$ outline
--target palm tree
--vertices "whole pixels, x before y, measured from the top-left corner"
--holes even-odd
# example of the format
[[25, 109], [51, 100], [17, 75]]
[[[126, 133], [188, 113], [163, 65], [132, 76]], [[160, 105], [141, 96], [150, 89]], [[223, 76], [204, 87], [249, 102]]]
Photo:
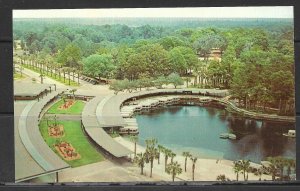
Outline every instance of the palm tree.
[[79, 61], [78, 63], [78, 67], [76, 71], [77, 72], [78, 84], [79, 85], [80, 84], [79, 80], [81, 72], [83, 69], [83, 65], [82, 61]]
[[162, 152], [164, 153], [165, 157], [165, 171], [166, 173], [167, 161], [168, 163], [168, 158], [172, 156], [171, 155], [172, 151], [166, 148], [164, 148]]
[[70, 74], [72, 69], [68, 67], [66, 68], [68, 75], [68, 85], [71, 85], [71, 78]]
[[195, 169], [195, 165], [197, 161], [197, 157], [195, 157], [191, 156], [190, 159], [191, 161], [192, 159], [192, 179], [194, 182], [194, 175]]
[[63, 93], [60, 94], [62, 100], [65, 106], [66, 102], [67, 96]]
[[185, 158], [185, 171], [186, 173], [187, 162], [187, 158], [191, 157], [192, 155], [191, 156], [190, 152], [183, 152], [182, 154]]
[[256, 172], [254, 174], [259, 177], [259, 181], [261, 181], [261, 177], [264, 172], [264, 171], [263, 167], [259, 167], [261, 168], [258, 168]]
[[150, 161], [150, 177], [152, 177], [153, 163], [154, 160], [157, 156], [158, 151], [156, 147], [155, 149], [155, 146], [157, 142], [157, 140], [155, 139], [149, 139], [145, 141], [147, 146], [146, 147], [146, 153], [145, 151], [146, 158], [146, 162], [149, 163]]
[[247, 181], [246, 174], [247, 171], [247, 176], [248, 178], [248, 173], [250, 165], [250, 160], [241, 160], [240, 162], [242, 172], [243, 170], [244, 181]]
[[290, 179], [291, 169], [295, 169], [296, 165], [296, 161], [293, 159], [286, 159], [287, 170], [287, 174]]
[[136, 157], [136, 145], [138, 140], [138, 136], [132, 136], [130, 137], [131, 141], [135, 142], [134, 143], [134, 154]]
[[275, 157], [268, 157], [267, 160], [268, 161], [271, 163], [268, 167], [267, 170], [268, 168], [269, 174], [273, 175], [272, 176], [272, 180], [274, 181], [278, 172], [278, 170], [280, 170], [279, 166], [278, 165], [278, 159]]
[[146, 160], [146, 158], [145, 154], [141, 153], [140, 153], [136, 155], [134, 159], [134, 163], [136, 163], [141, 169], [141, 175], [143, 175], [143, 171]]
[[77, 89], [71, 89], [69, 92], [73, 94], [73, 98], [75, 101], [75, 91], [76, 93]]
[[22, 78], [23, 74], [23, 69], [24, 69], [22, 65], [19, 65], [19, 70]]
[[46, 119], [46, 123], [48, 127], [49, 125], [49, 123], [50, 117], [49, 117], [45, 115], [43, 118], [45, 121]]
[[171, 160], [171, 162], [172, 164], [174, 157], [177, 155], [173, 152], [171, 152], [170, 154]]
[[239, 181], [239, 174], [242, 170], [241, 162], [239, 161], [234, 161], [234, 165], [233, 169], [236, 174], [236, 180]]
[[[61, 70], [60, 70], [63, 74], [64, 84], [65, 82], [65, 80], [66, 70], [67, 72], [66, 68], [61, 68]], [[59, 75], [60, 77], [60, 73], [59, 71]]]
[[284, 168], [286, 165], [286, 159], [280, 156], [279, 157], [275, 157], [276, 165], [280, 172], [280, 180], [283, 180], [284, 176], [283, 178], [284, 174], [283, 176]]
[[157, 147], [158, 149], [158, 153], [157, 157], [158, 161], [158, 164], [160, 164], [160, 153], [163, 152], [164, 148], [165, 149], [162, 145], [158, 145]]
[[177, 162], [172, 162], [167, 165], [166, 172], [171, 175], [172, 175], [172, 180], [174, 183], [175, 176], [181, 174], [182, 172], [182, 167], [181, 169], [180, 164], [176, 161]]
[[270, 173], [272, 177], [272, 181], [276, 181], [275, 180], [277, 173], [278, 170], [276, 166], [274, 165], [276, 164], [271, 163], [267, 169], [269, 173], [269, 175]]
[[41, 79], [41, 84], [43, 84], [44, 74], [41, 72], [39, 76]]
[[54, 125], [57, 126], [58, 125], [57, 120], [57, 116], [55, 114], [53, 118], [54, 120]]

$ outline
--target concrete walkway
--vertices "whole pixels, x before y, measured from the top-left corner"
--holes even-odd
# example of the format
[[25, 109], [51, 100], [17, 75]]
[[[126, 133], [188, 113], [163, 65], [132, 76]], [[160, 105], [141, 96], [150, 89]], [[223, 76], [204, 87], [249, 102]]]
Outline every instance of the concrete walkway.
[[46, 117], [52, 117], [56, 116], [57, 118], [57, 120], [64, 121], [80, 121], [81, 119], [81, 114], [76, 114], [78, 115], [74, 114], [49, 114], [47, 113], [43, 115]]

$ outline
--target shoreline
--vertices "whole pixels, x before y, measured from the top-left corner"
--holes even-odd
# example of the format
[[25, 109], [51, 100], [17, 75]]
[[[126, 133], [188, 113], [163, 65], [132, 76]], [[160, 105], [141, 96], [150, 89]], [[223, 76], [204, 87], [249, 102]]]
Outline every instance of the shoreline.
[[[216, 181], [217, 175], [223, 174], [231, 180], [236, 180], [236, 175], [233, 169], [233, 161], [225, 159], [212, 159], [198, 158], [196, 163], [195, 174], [195, 181]], [[176, 176], [175, 181], [192, 181], [192, 163], [188, 158], [187, 165], [187, 172], [184, 172], [184, 164], [185, 158], [181, 155], [176, 155], [173, 161], [177, 161], [181, 166], [182, 170], [182, 174]], [[164, 172], [164, 156], [161, 152], [160, 157], [160, 164], [158, 164], [157, 158], [154, 162], [153, 169], [153, 177], [156, 174], [162, 175], [166, 175], [167, 179], [164, 181], [171, 181], [171, 176]], [[115, 137], [114, 140], [133, 151], [134, 149], [134, 143], [121, 137]], [[258, 181], [259, 177], [254, 175], [253, 173], [249, 173], [249, 181]], [[137, 153], [145, 152], [145, 147], [137, 144]], [[262, 180], [272, 180], [271, 176], [267, 175], [262, 175]], [[150, 164], [145, 164], [144, 172], [148, 172], [150, 169]], [[239, 181], [243, 180], [243, 176], [241, 173], [239, 176]], [[170, 162], [170, 159], [167, 160]]]

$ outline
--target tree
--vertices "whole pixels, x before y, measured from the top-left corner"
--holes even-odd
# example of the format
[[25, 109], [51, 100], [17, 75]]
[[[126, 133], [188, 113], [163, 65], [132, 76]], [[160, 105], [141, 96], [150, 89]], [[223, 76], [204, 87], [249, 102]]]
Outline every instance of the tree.
[[137, 53], [142, 54], [146, 61], [144, 68], [143, 66], [144, 71], [141, 73], [144, 74], [146, 78], [147, 77], [155, 77], [163, 75], [166, 75], [170, 73], [170, 65], [168, 61], [168, 52], [160, 45], [155, 43], [153, 44], [147, 44], [142, 46], [137, 49]]
[[259, 181], [261, 181], [262, 174], [264, 173], [264, 169], [265, 168], [261, 167], [259, 168], [258, 168], [256, 172], [254, 174], [259, 177]]
[[195, 166], [196, 163], [198, 158], [196, 157], [191, 156], [190, 159], [192, 162], [192, 179], [194, 182], [194, 178]]
[[75, 94], [75, 92], [78, 90], [76, 89], [72, 89], [68, 92], [72, 93], [74, 101], [76, 99]]
[[155, 147], [157, 143], [157, 140], [155, 139], [147, 139], [146, 142], [147, 147], [146, 148], [145, 154], [146, 158], [146, 162], [149, 163], [150, 163], [150, 177], [152, 177], [153, 162], [156, 157], [157, 159], [157, 156], [158, 152], [156, 147]]
[[154, 85], [155, 85], [157, 89], [161, 89], [163, 85], [168, 83], [168, 81], [164, 76], [160, 76], [154, 80]]
[[274, 182], [278, 171], [278, 169], [274, 162], [271, 162], [271, 163], [266, 169], [269, 174], [271, 174], [272, 178], [272, 182], [273, 180]]
[[242, 170], [242, 166], [240, 161], [234, 161], [234, 165], [233, 169], [236, 175], [236, 181], [239, 181], [239, 174]]
[[107, 78], [111, 77], [112, 71], [113, 71], [115, 67], [113, 64], [112, 58], [111, 55], [104, 54], [100, 55], [94, 54], [95, 55], [91, 55], [83, 60], [83, 72], [88, 75], [94, 77], [98, 77], [100, 82], [101, 78], [100, 80], [101, 77]]
[[114, 90], [114, 94], [118, 94], [118, 92], [120, 92], [124, 90], [124, 86], [122, 81], [118, 80], [115, 80], [111, 82], [109, 88], [109, 89]]
[[168, 60], [170, 64], [171, 62], [171, 71], [181, 74], [185, 74], [184, 73], [187, 69], [187, 64], [183, 54], [177, 47], [168, 52]]
[[231, 84], [235, 69], [236, 69], [238, 62], [235, 56], [234, 47], [232, 46], [228, 46], [228, 47], [224, 53], [224, 54], [222, 57], [221, 66], [224, 72], [223, 74], [224, 76], [225, 84], [225, 88], [230, 88], [230, 84]]
[[180, 46], [185, 46], [186, 44], [185, 42], [176, 36], [168, 36], [161, 38], [159, 41], [160, 45], [162, 45], [165, 50], [171, 50], [173, 48]]
[[146, 70], [147, 66], [147, 61], [144, 55], [145, 54], [139, 53], [135, 53], [130, 55], [129, 54], [127, 62], [124, 62], [123, 64], [124, 76], [127, 78], [131, 80], [138, 79], [142, 73], [143, 74]]
[[182, 154], [185, 158], [185, 171], [186, 173], [187, 162], [187, 158], [193, 157], [192, 156], [190, 152], [183, 152]]
[[241, 170], [243, 171], [244, 181], [247, 181], [248, 179], [248, 173], [250, 165], [250, 160], [240, 160], [239, 164], [240, 163]]
[[283, 174], [285, 166], [287, 166], [288, 165], [286, 161], [287, 161], [286, 158], [279, 156], [276, 157], [268, 157], [267, 160], [272, 163], [271, 164], [268, 169], [270, 173], [272, 176], [272, 180], [275, 180], [275, 177], [279, 170], [279, 176], [280, 180], [283, 180]]
[[172, 164], [174, 157], [177, 155], [173, 152], [171, 152], [170, 154], [171, 160], [171, 162]]
[[162, 152], [164, 153], [165, 157], [165, 172], [166, 170], [167, 164], [168, 162], [168, 158], [171, 157], [171, 153], [172, 151], [166, 148], [164, 148]]
[[43, 119], [47, 121], [46, 122], [47, 126], [49, 126], [49, 120], [52, 119], [48, 116], [44, 116]]
[[21, 77], [23, 76], [23, 72], [24, 68], [21, 63], [19, 66], [19, 69]]
[[43, 80], [45, 75], [42, 73], [40, 73], [39, 78], [40, 76], [41, 84], [43, 84]]
[[143, 175], [143, 171], [146, 160], [146, 158], [145, 154], [141, 153], [140, 153], [136, 155], [134, 159], [134, 161], [141, 169], [141, 175]]
[[172, 179], [173, 183], [175, 179], [175, 176], [181, 174], [182, 172], [182, 167], [181, 169], [180, 164], [178, 164], [177, 160], [176, 162], [172, 162], [167, 165], [166, 172], [171, 175], [172, 175]]
[[60, 94], [59, 94], [62, 100], [64, 105], [66, 104], [67, 95], [63, 93], [62, 93]]
[[21, 44], [20, 45], [22, 50], [26, 49], [25, 48], [25, 44], [23, 40], [21, 40]]
[[292, 168], [294, 171], [296, 167], [296, 160], [294, 159], [286, 159], [287, 171], [287, 175], [289, 178], [290, 179], [291, 172]]
[[175, 88], [180, 85], [183, 85], [183, 81], [179, 75], [175, 73], [173, 73], [169, 75], [168, 78], [167, 77], [169, 83], [173, 84]]
[[63, 51], [58, 53], [58, 62], [62, 63], [63, 64], [67, 67], [76, 68], [78, 65], [78, 63], [81, 58], [81, 51], [79, 47], [73, 44], [68, 44]]
[[136, 156], [137, 149], [136, 149], [138, 138], [138, 136], [131, 136], [130, 138], [134, 143], [134, 155]]
[[54, 125], [57, 126], [58, 125], [57, 120], [57, 116], [55, 114], [53, 118], [54, 120]]
[[225, 50], [227, 45], [226, 39], [223, 37], [219, 35], [215, 34], [207, 34], [209, 35], [205, 35], [197, 39], [193, 44], [194, 49], [198, 52], [197, 53], [203, 56], [207, 62], [209, 55], [209, 54], [212, 48], [218, 48], [222, 51], [221, 52]]
[[165, 148], [161, 145], [159, 145], [157, 146], [158, 152], [158, 157], [157, 155], [158, 163], [159, 165], [160, 163], [160, 156], [161, 152], [163, 152]]

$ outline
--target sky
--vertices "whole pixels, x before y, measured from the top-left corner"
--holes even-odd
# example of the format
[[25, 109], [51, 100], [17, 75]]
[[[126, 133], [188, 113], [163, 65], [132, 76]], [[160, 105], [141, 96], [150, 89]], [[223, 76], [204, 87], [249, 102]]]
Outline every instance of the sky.
[[108, 9], [55, 9], [33, 10], [13, 10], [13, 18], [86, 18], [121, 17], [185, 17], [196, 18], [194, 17], [203, 18], [293, 18], [293, 6], [282, 6], [280, 7], [217, 7], [185, 8], [130, 8]]

